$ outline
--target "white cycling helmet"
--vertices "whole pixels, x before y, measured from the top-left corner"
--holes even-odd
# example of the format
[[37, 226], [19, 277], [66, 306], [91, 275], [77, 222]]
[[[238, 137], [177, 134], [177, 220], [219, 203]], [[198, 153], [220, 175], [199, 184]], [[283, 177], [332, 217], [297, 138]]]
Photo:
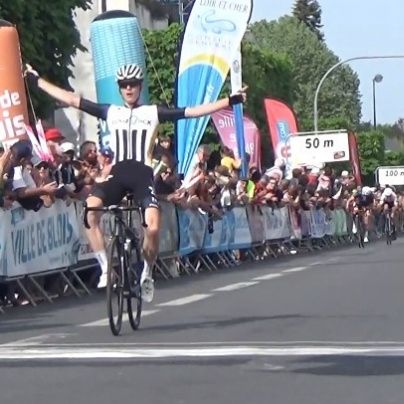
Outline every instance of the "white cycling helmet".
[[138, 65], [136, 64], [129, 64], [121, 66], [116, 73], [116, 77], [117, 81], [130, 80], [135, 80], [142, 81], [144, 77], [143, 69]]
[[372, 193], [372, 191], [370, 187], [366, 186], [364, 188], [363, 186], [362, 193], [364, 195], [371, 195]]
[[384, 192], [385, 197], [389, 197], [393, 195], [393, 190], [390, 188], [386, 188]]

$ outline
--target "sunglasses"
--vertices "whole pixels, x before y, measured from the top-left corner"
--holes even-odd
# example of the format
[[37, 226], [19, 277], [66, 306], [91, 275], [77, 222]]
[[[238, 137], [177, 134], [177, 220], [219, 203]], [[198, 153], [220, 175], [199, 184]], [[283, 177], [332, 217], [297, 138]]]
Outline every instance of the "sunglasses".
[[38, 165], [37, 168], [39, 170], [45, 169], [43, 170], [49, 169], [49, 166], [44, 164], [40, 165]]
[[136, 87], [141, 85], [141, 81], [135, 80], [122, 80], [118, 82], [118, 85], [121, 90], [122, 89], [129, 87], [128, 86], [132, 88]]

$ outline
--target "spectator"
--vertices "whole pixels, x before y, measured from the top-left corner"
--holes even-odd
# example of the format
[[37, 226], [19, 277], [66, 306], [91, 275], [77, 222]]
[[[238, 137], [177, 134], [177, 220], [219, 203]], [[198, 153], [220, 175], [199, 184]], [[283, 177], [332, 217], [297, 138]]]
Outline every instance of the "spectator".
[[70, 196], [74, 197], [76, 195], [72, 194], [76, 191], [77, 187], [74, 169], [73, 163], [75, 155], [75, 148], [73, 144], [69, 142], [65, 142], [60, 145], [61, 150], [63, 154], [63, 157], [60, 169], [62, 179], [62, 183], [64, 184], [68, 191]]
[[103, 147], [102, 147], [98, 155], [98, 164], [99, 168], [98, 175], [95, 180], [97, 182], [102, 182], [107, 180], [110, 174], [113, 165], [114, 155], [112, 151], [109, 147], [105, 146]]
[[45, 131], [45, 138], [48, 144], [49, 145], [58, 144], [60, 145], [61, 143], [65, 138], [62, 133], [58, 128], [50, 128]]
[[220, 165], [226, 167], [228, 170], [230, 174], [235, 170], [240, 168], [241, 166], [241, 159], [237, 158], [235, 158], [233, 150], [229, 148], [226, 146], [222, 146], [221, 151], [222, 158], [221, 159]]
[[270, 177], [268, 183], [266, 187], [267, 192], [264, 198], [268, 204], [274, 208], [276, 207], [280, 207], [283, 199], [283, 192], [279, 189], [277, 179], [273, 177]]
[[247, 184], [248, 180], [244, 178], [240, 178], [238, 181], [236, 188], [236, 202], [241, 205], [246, 205], [249, 201], [249, 197], [247, 193]]
[[274, 166], [270, 168], [266, 171], [264, 175], [274, 178], [278, 181], [278, 183], [282, 180], [284, 175], [285, 163], [283, 159], [281, 158], [277, 158], [276, 160], [275, 158]]
[[204, 176], [207, 171], [207, 163], [211, 154], [211, 148], [207, 145], [200, 145], [197, 150], [197, 152], [193, 158], [190, 167], [189, 172], [184, 179], [184, 186], [187, 187], [191, 186], [194, 183], [200, 180], [204, 180]]
[[293, 168], [292, 171], [292, 177], [290, 181], [290, 185], [293, 186], [297, 186], [299, 185], [300, 177], [302, 174], [302, 169], [300, 168]]
[[80, 160], [85, 163], [84, 165], [90, 168], [93, 168], [98, 166], [98, 159], [96, 143], [92, 141], [84, 141], [80, 148]]
[[256, 182], [257, 184], [261, 177], [261, 174], [257, 167], [253, 166], [254, 167], [250, 167], [249, 172], [249, 179], [248, 179], [246, 188], [247, 194], [248, 195], [250, 201], [254, 196], [255, 194]]
[[327, 166], [327, 167], [324, 168], [323, 173], [319, 175], [318, 181], [318, 185], [317, 190], [325, 190], [329, 192], [330, 192], [333, 186], [332, 176], [332, 172], [331, 168]]
[[178, 181], [174, 171], [172, 160], [166, 155], [162, 155], [162, 163], [159, 168], [156, 172], [155, 179], [155, 190], [156, 194], [160, 199], [169, 201], [173, 202], [177, 202], [184, 197], [184, 192], [177, 190]]
[[172, 144], [171, 137], [163, 134], [164, 135], [160, 135], [158, 139], [158, 143], [155, 147], [153, 153], [153, 159], [157, 160], [157, 161], [161, 160], [162, 156], [166, 156], [170, 158], [174, 158], [174, 154], [172, 148]]
[[320, 174], [320, 170], [318, 167], [310, 166], [306, 168], [306, 172], [308, 179], [308, 184], [311, 185], [317, 186], [318, 178]]
[[[48, 162], [44, 161], [40, 161], [35, 167], [36, 170], [38, 175], [35, 178], [36, 186], [39, 188], [43, 187], [48, 184], [52, 183], [52, 178], [50, 170], [50, 165]], [[44, 206], [46, 207], [50, 207], [54, 201], [54, 195], [48, 195], [42, 195], [41, 197], [44, 202]]]
[[12, 189], [15, 191], [18, 202], [26, 209], [38, 211], [42, 207], [43, 203], [41, 196], [53, 196], [57, 190], [57, 186], [56, 182], [51, 182], [39, 187], [38, 188], [30, 173], [29, 168], [31, 164], [32, 152], [32, 147], [30, 142], [26, 140], [20, 140], [11, 147], [12, 159], [12, 175], [9, 176], [12, 178]]
[[61, 154], [60, 147], [60, 145], [65, 138], [62, 133], [58, 128], [50, 128], [45, 131], [45, 137], [48, 148], [53, 158], [56, 162], [56, 166], [58, 166]]

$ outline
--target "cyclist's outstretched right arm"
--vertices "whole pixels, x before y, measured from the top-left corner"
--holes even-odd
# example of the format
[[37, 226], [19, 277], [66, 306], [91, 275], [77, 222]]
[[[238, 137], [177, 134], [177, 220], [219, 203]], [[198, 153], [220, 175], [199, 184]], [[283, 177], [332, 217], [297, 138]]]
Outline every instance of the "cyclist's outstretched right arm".
[[27, 64], [25, 74], [28, 80], [36, 85], [42, 90], [48, 94], [53, 98], [72, 107], [79, 108], [80, 104], [81, 97], [73, 92], [68, 91], [61, 88], [51, 83], [40, 77], [37, 71]]

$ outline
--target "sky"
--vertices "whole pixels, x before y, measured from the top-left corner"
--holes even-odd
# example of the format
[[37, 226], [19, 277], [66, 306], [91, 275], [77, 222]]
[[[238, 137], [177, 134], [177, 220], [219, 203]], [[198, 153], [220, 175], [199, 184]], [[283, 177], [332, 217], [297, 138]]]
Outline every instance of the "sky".
[[[373, 121], [373, 79], [377, 73], [383, 75], [383, 81], [376, 85], [376, 103], [377, 123], [394, 124], [400, 117], [404, 118], [404, 25], [403, 21], [404, 11], [404, 0], [318, 0], [322, 10], [322, 28], [327, 46], [342, 60], [359, 56], [403, 55], [402, 59], [365, 60], [353, 61], [348, 64], [357, 72], [360, 80], [360, 92], [362, 96], [362, 121]], [[262, 20], [274, 20], [286, 14], [290, 14], [295, 0], [254, 0], [253, 12], [251, 22]]]

